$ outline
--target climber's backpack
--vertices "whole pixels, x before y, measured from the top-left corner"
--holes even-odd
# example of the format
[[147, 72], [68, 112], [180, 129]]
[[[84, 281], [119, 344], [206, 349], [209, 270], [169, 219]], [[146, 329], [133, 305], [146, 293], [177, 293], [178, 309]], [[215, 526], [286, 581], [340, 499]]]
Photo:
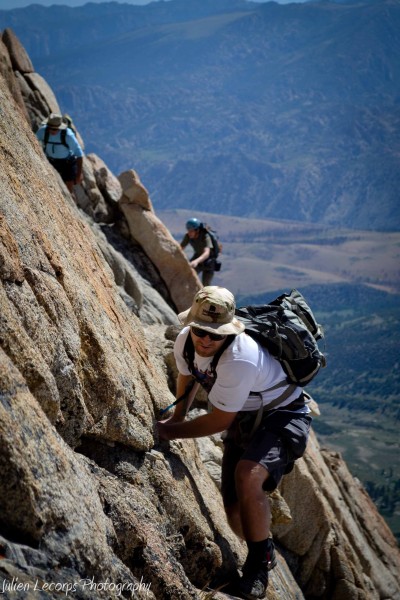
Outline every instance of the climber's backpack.
[[[326, 367], [326, 359], [323, 353], [318, 348], [317, 340], [324, 338], [321, 326], [317, 322], [309, 306], [300, 292], [292, 290], [290, 294], [283, 294], [269, 304], [243, 307], [235, 309], [235, 315], [245, 326], [245, 332], [267, 349], [270, 354], [279, 361], [287, 377], [266, 392], [280, 388], [286, 388], [280, 396], [273, 401], [274, 406], [281, 402], [292, 393], [297, 386], [303, 387], [310, 383], [322, 367]], [[192, 341], [189, 335], [184, 346], [184, 357], [189, 366], [189, 370], [193, 373], [194, 350]], [[232, 341], [232, 336], [228, 336], [225, 343], [214, 356], [210, 368], [216, 379], [216, 368], [219, 360], [226, 348]], [[272, 403], [268, 403], [268, 407], [272, 408]]]
[[287, 377], [286, 383], [304, 387], [315, 377], [321, 368], [326, 366], [326, 359], [323, 353], [319, 350], [317, 340], [323, 339], [323, 332], [321, 327], [317, 322], [309, 306], [300, 292], [292, 290], [290, 294], [283, 294], [269, 304], [236, 308], [236, 317], [245, 324], [245, 332], [266, 348], [273, 357], [279, 360]]
[[213, 258], [217, 259], [222, 250], [222, 246], [219, 241], [218, 237], [217, 232], [210, 227], [210, 226], [205, 223], [201, 223], [201, 228], [206, 231], [209, 235], [212, 241], [213, 245]]
[[213, 253], [211, 256], [214, 271], [221, 271], [221, 262], [217, 259], [222, 250], [222, 246], [219, 241], [218, 236], [215, 230], [214, 230], [208, 225], [204, 223], [201, 223], [201, 228], [208, 233], [211, 239], [213, 246]]
[[76, 137], [77, 135], [77, 130], [74, 123], [73, 122], [72, 118], [69, 114], [65, 113], [62, 118], [64, 123], [66, 124], [68, 129], [72, 130], [72, 131]]

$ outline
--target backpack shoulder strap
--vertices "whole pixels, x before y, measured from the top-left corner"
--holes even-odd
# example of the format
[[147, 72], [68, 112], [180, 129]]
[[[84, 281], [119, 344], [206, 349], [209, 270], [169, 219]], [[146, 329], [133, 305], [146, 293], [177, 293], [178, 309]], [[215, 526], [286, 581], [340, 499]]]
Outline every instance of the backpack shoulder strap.
[[215, 377], [216, 375], [216, 368], [219, 360], [224, 352], [231, 344], [234, 340], [236, 336], [236, 335], [232, 334], [234, 335], [228, 335], [220, 348], [214, 356], [210, 365], [212, 372], [215, 373]]
[[186, 339], [183, 351], [183, 357], [185, 360], [188, 366], [189, 371], [193, 374], [194, 368], [194, 347], [192, 339], [189, 331]]
[[[189, 370], [193, 375], [194, 369], [194, 345], [190, 333], [189, 331], [184, 347], [183, 352], [183, 356], [185, 360], [188, 365]], [[229, 346], [232, 343], [236, 336], [234, 335], [228, 335], [222, 345], [214, 356], [209, 367], [216, 378], [216, 368], [219, 360], [223, 353]]]
[[50, 127], [46, 126], [44, 134], [43, 144], [44, 146], [44, 150], [46, 150], [46, 147], [48, 143], [49, 137], [49, 128]]
[[[60, 132], [60, 136], [61, 144], [65, 146], [65, 147], [69, 149], [69, 146], [67, 142], [66, 137], [67, 129], [62, 129]], [[46, 147], [49, 142], [49, 139], [50, 131], [48, 126], [46, 126], [43, 142], [44, 151], [46, 151]], [[59, 142], [55, 142], [56, 146], [58, 144], [59, 146]]]
[[69, 146], [66, 140], [67, 127], [66, 129], [62, 129], [60, 133], [61, 143], [69, 149]]

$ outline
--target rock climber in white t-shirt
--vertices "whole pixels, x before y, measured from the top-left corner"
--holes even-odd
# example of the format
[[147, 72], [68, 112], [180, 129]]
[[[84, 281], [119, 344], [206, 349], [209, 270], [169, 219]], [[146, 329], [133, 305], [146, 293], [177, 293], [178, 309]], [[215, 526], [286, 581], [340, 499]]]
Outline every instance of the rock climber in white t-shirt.
[[[177, 397], [184, 396], [193, 379], [202, 385], [207, 392], [212, 411], [191, 420], [185, 418], [194, 396], [193, 392], [177, 404], [172, 418], [157, 423], [160, 440], [202, 437], [225, 431], [221, 491], [228, 521], [233, 531], [247, 543], [248, 554], [240, 577], [234, 578], [229, 587], [229, 592], [243, 598], [263, 598], [268, 584], [268, 573], [276, 564], [274, 545], [270, 535], [270, 507], [265, 492], [274, 490], [284, 474], [292, 469], [295, 460], [303, 455], [307, 442], [311, 420], [301, 387], [292, 386], [282, 395], [282, 383], [286, 376], [279, 362], [254, 340], [244, 332], [244, 326], [235, 316], [235, 299], [227, 289], [209, 285], [198, 292], [190, 309], [179, 315], [184, 327], [176, 339], [174, 352], [178, 370]], [[269, 406], [275, 399], [274, 408], [269, 410]]]

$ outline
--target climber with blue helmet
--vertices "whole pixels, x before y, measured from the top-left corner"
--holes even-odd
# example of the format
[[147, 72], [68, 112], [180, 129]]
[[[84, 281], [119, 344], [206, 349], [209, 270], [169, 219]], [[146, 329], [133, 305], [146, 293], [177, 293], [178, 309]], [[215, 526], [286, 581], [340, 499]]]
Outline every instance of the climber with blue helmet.
[[187, 232], [184, 237], [180, 245], [183, 250], [189, 243], [195, 252], [190, 260], [190, 264], [197, 273], [202, 273], [202, 282], [203, 286], [209, 286], [213, 278], [215, 267], [215, 255], [213, 242], [209, 233], [200, 220], [196, 218], [190, 218], [186, 223], [186, 228]]
[[186, 223], [186, 228], [187, 230], [191, 230], [193, 229], [195, 230], [200, 229], [201, 225], [201, 222], [196, 218], [190, 218]]

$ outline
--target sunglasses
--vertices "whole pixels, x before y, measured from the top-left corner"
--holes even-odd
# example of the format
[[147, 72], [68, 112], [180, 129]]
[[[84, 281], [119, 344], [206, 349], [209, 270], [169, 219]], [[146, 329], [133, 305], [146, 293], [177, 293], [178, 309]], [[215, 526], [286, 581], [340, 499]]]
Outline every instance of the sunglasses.
[[226, 338], [226, 335], [223, 335], [211, 333], [205, 330], [195, 327], [191, 327], [191, 331], [193, 332], [196, 337], [203, 338], [207, 336], [213, 341], [220, 341]]

